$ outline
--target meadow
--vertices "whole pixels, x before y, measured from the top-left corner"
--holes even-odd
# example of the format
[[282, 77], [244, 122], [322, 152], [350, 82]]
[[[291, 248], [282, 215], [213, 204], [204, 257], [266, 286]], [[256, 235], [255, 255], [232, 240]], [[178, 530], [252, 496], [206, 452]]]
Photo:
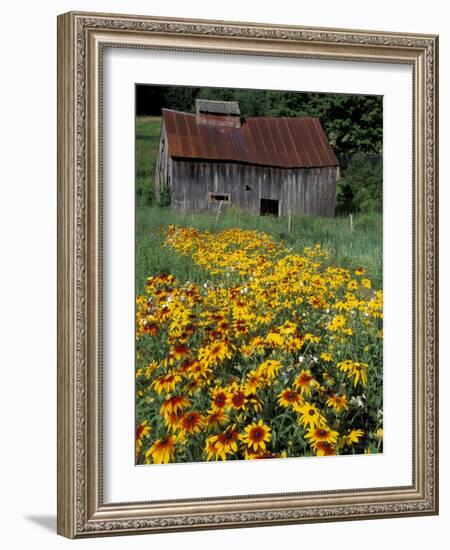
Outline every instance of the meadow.
[[170, 272], [183, 280], [200, 282], [204, 274], [194, 263], [185, 258], [178, 257], [162, 246], [162, 227], [172, 224], [216, 232], [221, 230], [235, 227], [265, 232], [277, 240], [284, 243], [295, 252], [300, 253], [307, 246], [313, 246], [318, 243], [328, 251], [333, 262], [337, 265], [350, 269], [355, 269], [359, 266], [364, 266], [376, 287], [381, 289], [382, 283], [382, 216], [377, 213], [354, 215], [352, 228], [349, 217], [322, 218], [314, 217], [292, 217], [291, 232], [288, 232], [288, 219], [269, 216], [255, 216], [243, 211], [231, 208], [222, 212], [218, 219], [213, 215], [202, 213], [177, 213], [168, 208], [160, 208], [156, 206], [137, 206], [136, 213], [136, 288], [139, 293], [145, 288], [146, 277], [151, 273]]
[[382, 214], [370, 213], [331, 218], [294, 216], [289, 227], [285, 218], [254, 216], [237, 209], [225, 209], [219, 216], [202, 213], [178, 213], [158, 205], [153, 194], [154, 159], [147, 153], [157, 150], [160, 120], [153, 116], [137, 121], [136, 294], [136, 460], [137, 464], [375, 453], [383, 450], [382, 351]]

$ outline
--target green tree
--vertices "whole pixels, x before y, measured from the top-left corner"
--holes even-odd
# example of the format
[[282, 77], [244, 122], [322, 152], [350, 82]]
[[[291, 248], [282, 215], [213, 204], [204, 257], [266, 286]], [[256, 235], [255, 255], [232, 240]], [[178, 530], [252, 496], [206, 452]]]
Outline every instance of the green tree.
[[354, 211], [362, 212], [375, 211], [382, 211], [383, 200], [382, 193], [382, 164], [381, 157], [376, 155], [366, 155], [359, 153], [351, 158], [341, 179], [338, 183], [337, 205], [339, 210], [343, 212]]
[[382, 96], [375, 96], [340, 94], [298, 93], [289, 92], [280, 95], [276, 92], [270, 92], [271, 104], [270, 115], [275, 116], [311, 116], [319, 118], [330, 142], [336, 154], [341, 162], [356, 153], [381, 154], [383, 130], [382, 117]]

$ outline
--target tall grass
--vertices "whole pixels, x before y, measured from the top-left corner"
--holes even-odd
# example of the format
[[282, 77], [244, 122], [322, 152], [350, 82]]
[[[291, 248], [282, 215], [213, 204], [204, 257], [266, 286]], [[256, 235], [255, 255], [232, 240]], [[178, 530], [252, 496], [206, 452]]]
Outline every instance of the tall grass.
[[204, 281], [205, 275], [199, 267], [184, 257], [180, 257], [162, 245], [162, 227], [172, 223], [178, 225], [195, 227], [201, 230], [216, 231], [234, 227], [263, 231], [283, 242], [296, 253], [301, 253], [304, 248], [319, 243], [331, 253], [331, 263], [350, 269], [363, 265], [377, 288], [382, 287], [382, 215], [378, 213], [366, 213], [355, 216], [352, 228], [348, 217], [323, 218], [308, 216], [296, 216], [292, 218], [291, 232], [288, 232], [287, 218], [267, 216], [256, 216], [242, 210], [231, 208], [223, 211], [218, 219], [213, 215], [205, 213], [179, 213], [167, 208], [137, 206], [136, 215], [136, 288], [139, 293], [143, 291], [146, 279], [149, 275], [164, 272], [170, 272], [180, 279], [198, 282]]
[[135, 152], [136, 156], [136, 193], [137, 203], [144, 206], [150, 206], [154, 201], [154, 179], [161, 128], [161, 117], [137, 117], [136, 122], [136, 148]]

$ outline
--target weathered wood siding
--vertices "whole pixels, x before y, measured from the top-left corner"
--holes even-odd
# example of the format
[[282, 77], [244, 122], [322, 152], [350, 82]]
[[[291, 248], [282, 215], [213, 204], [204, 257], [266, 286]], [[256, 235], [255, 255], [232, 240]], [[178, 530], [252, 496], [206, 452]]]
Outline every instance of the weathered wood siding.
[[[219, 162], [191, 161], [171, 159], [167, 152], [167, 146], [163, 144], [161, 154], [161, 167], [157, 168], [157, 193], [163, 181], [167, 181], [171, 188], [173, 209], [184, 211], [216, 211], [220, 203], [216, 201], [210, 201], [210, 193], [230, 194], [229, 204], [245, 209], [255, 214], [260, 214], [260, 199], [279, 200], [279, 215], [300, 214], [323, 216], [334, 216], [338, 167], [313, 168], [307, 169], [301, 168], [293, 169]], [[222, 203], [222, 208], [226, 207], [227, 203]]]
[[159, 197], [161, 189], [165, 185], [171, 186], [171, 182], [172, 176], [171, 172], [172, 160], [168, 150], [168, 145], [164, 123], [162, 126], [160, 139], [157, 159], [155, 177], [155, 181], [154, 181], [156, 197]]

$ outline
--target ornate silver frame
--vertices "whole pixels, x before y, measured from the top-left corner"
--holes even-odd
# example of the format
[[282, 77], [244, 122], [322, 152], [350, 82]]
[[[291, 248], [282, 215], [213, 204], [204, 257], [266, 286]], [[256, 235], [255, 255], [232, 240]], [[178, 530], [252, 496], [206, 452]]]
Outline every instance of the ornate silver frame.
[[[437, 186], [438, 36], [258, 24], [71, 12], [58, 17], [58, 533], [71, 538], [92, 536], [171, 531], [438, 514], [438, 486], [437, 287], [438, 243]], [[414, 318], [413, 373], [414, 416], [413, 421], [413, 482], [411, 486], [295, 494], [268, 495], [176, 501], [105, 504], [102, 499], [101, 367], [102, 353], [101, 313], [102, 285], [101, 208], [101, 109], [102, 49], [106, 46], [274, 56], [286, 56], [410, 64], [413, 69], [414, 168], [413, 197]]]

